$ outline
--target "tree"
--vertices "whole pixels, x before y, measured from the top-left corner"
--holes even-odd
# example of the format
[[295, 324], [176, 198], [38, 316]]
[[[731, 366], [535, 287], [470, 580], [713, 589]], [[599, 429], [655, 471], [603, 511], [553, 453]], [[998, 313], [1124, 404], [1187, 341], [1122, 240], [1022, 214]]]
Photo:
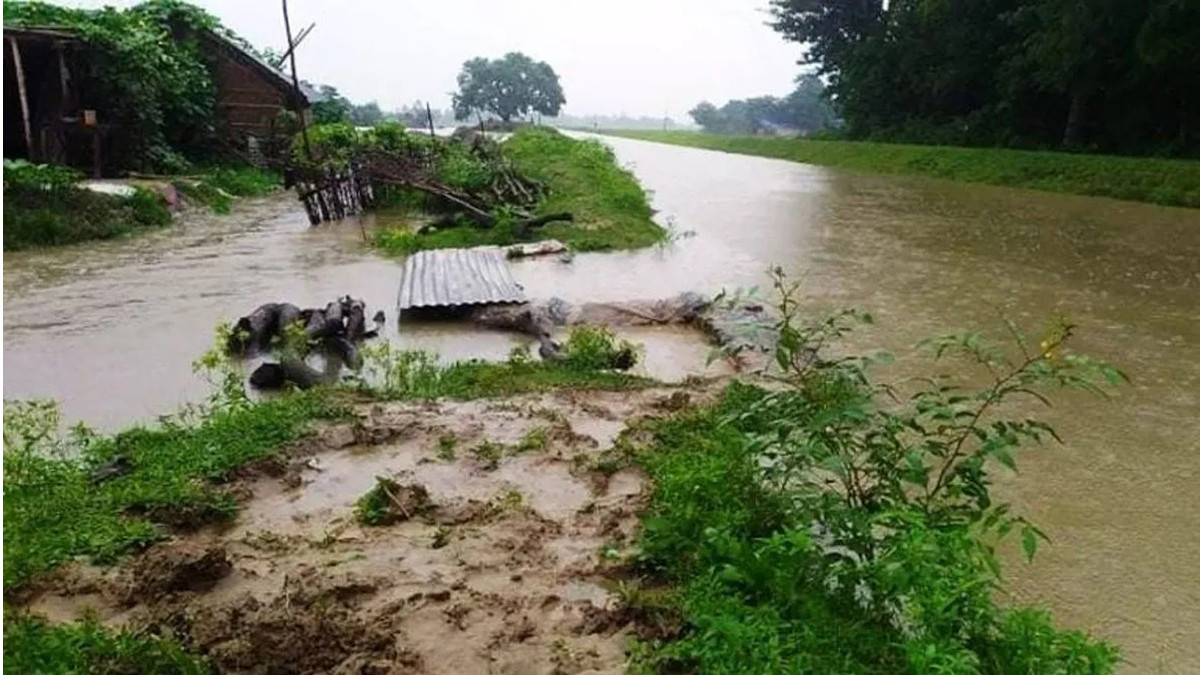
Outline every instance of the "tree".
[[969, 145], [1061, 146], [1115, 152], [1200, 155], [1200, 2], [1193, 0], [863, 0], [772, 0], [773, 27], [787, 39], [805, 45], [805, 58], [827, 82], [851, 136]]
[[311, 103], [310, 112], [313, 121], [317, 123], [337, 123], [350, 121], [350, 113], [353, 106], [350, 101], [341, 95], [335, 87], [328, 85], [319, 85], [317, 100]]
[[778, 131], [782, 128], [803, 132], [815, 131], [827, 127], [835, 118], [825, 94], [825, 88], [820, 79], [814, 75], [802, 75], [796, 79], [797, 88], [784, 99], [767, 96], [729, 101], [719, 108], [706, 101], [700, 103], [689, 112], [695, 122], [707, 131], [712, 133], [751, 134]]
[[383, 120], [384, 115], [377, 102], [373, 101], [362, 105], [352, 105], [348, 113], [348, 118], [351, 123], [360, 126], [374, 126]]
[[480, 57], [466, 61], [457, 79], [459, 91], [452, 96], [455, 119], [462, 120], [469, 118], [472, 113], [493, 115], [506, 122], [535, 112], [552, 116], [557, 114], [566, 101], [557, 75], [547, 63], [534, 61], [520, 52], [510, 52], [501, 59], [490, 60]]
[[717, 107], [708, 101], [703, 101], [688, 113], [696, 123], [707, 131], [716, 132], [722, 126], [720, 113]]

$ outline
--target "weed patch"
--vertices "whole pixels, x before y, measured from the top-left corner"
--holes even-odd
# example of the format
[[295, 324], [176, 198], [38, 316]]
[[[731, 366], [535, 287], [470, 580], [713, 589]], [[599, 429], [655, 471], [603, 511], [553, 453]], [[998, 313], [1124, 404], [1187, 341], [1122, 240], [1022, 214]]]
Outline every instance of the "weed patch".
[[367, 526], [384, 526], [410, 519], [428, 510], [431, 506], [427, 490], [422, 485], [402, 485], [390, 478], [377, 477], [375, 486], [361, 497], [356, 504], [354, 512], [357, 521]]
[[603, 368], [611, 368], [614, 362], [622, 362], [637, 351], [629, 343], [616, 340], [610, 332], [584, 327], [573, 332], [566, 345], [566, 357], [561, 360], [546, 362], [533, 360], [527, 351], [516, 351], [504, 362], [463, 361], [440, 365], [434, 355], [423, 352], [396, 350], [389, 343], [381, 342], [363, 348], [364, 367], [359, 379], [360, 387], [380, 397], [401, 400], [435, 400], [441, 398], [464, 400], [496, 397], [562, 388], [619, 390], [649, 387], [653, 382], [645, 378], [595, 367], [607, 363]]
[[819, 348], [844, 334], [863, 315], [849, 311], [813, 323], [799, 320], [793, 293], [780, 276], [778, 386], [768, 389], [734, 382], [716, 405], [680, 413], [653, 425], [654, 441], [637, 456], [654, 485], [639, 537], [641, 572], [676, 586], [675, 602], [684, 622], [676, 638], [641, 644], [637, 659], [644, 670], [699, 672], [836, 672], [1109, 673], [1119, 661], [1117, 648], [1078, 632], [1057, 629], [1046, 613], [1030, 608], [1000, 608], [992, 598], [1004, 585], [994, 546], [1012, 532], [1018, 534], [1027, 556], [1033, 557], [1043, 536], [1034, 525], [991, 496], [991, 472], [1014, 468], [1018, 448], [1055, 436], [1050, 428], [1036, 420], [1006, 420], [995, 412], [1003, 401], [1054, 387], [1091, 389], [1122, 379], [1117, 370], [1067, 350], [1072, 328], [1057, 323], [1036, 347], [1012, 330], [1016, 344], [1005, 346], [973, 333], [941, 337], [925, 345], [936, 358], [960, 356], [994, 374], [994, 384], [978, 391], [964, 390], [943, 379], [933, 379], [904, 406], [877, 404], [887, 390], [870, 380], [871, 358], [825, 359]]
[[231, 471], [253, 460], [269, 456], [304, 435], [311, 419], [340, 417], [345, 413], [317, 392], [291, 395], [258, 404], [213, 410], [194, 423], [168, 419], [159, 428], [133, 428], [112, 436], [97, 436], [80, 429], [66, 439], [59, 437], [57, 411], [53, 405], [39, 402], [6, 402], [4, 414], [4, 583], [6, 591], [81, 555], [102, 563], [161, 538], [169, 526], [186, 528], [229, 517], [237, 510], [235, 500], [219, 486]]
[[5, 160], [4, 179], [4, 250], [13, 250], [39, 246], [63, 245], [82, 241], [113, 238], [141, 230], [165, 226], [170, 223], [171, 217], [164, 201], [159, 195], [139, 188], [129, 197], [98, 193], [78, 186], [80, 176], [71, 170], [56, 166], [36, 165], [21, 161]]
[[50, 624], [37, 619], [22, 617], [5, 621], [4, 636], [5, 671], [15, 673], [142, 673], [205, 674], [211, 672], [206, 663], [197, 657], [185, 653], [180, 645], [168, 639], [127, 630], [109, 630], [94, 622], [87, 621], [70, 624]]

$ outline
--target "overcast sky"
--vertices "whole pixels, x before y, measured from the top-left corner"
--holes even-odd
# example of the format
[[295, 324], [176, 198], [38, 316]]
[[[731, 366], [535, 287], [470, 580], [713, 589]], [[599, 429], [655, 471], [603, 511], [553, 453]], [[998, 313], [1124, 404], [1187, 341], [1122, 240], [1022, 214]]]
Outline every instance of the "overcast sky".
[[[765, 25], [767, 0], [610, 0], [606, 2], [562, 0], [288, 0], [293, 32], [315, 21], [316, 28], [297, 51], [297, 65], [302, 78], [335, 86], [356, 104], [376, 99], [386, 110], [418, 99], [431, 101], [435, 107], [447, 107], [461, 63], [474, 56], [498, 57], [509, 51], [522, 51], [535, 59], [547, 61], [559, 75], [567, 100], [564, 114], [668, 115], [686, 121], [686, 111], [704, 98], [719, 105], [728, 99], [788, 92], [797, 71], [798, 46], [787, 42]], [[257, 46], [281, 49], [285, 43], [280, 2], [269, 0], [193, 0]], [[63, 4], [92, 7], [136, 5], [134, 0], [74, 0]]]

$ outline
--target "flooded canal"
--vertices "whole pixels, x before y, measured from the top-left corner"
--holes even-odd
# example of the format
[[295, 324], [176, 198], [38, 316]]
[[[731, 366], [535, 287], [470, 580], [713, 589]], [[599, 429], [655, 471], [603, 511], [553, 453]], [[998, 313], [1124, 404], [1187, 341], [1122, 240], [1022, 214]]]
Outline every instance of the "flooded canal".
[[[638, 299], [762, 284], [768, 265], [779, 264], [802, 281], [806, 300], [815, 309], [850, 305], [873, 311], [879, 324], [859, 344], [896, 351], [903, 370], [913, 369], [910, 345], [922, 337], [968, 328], [995, 329], [1002, 311], [1033, 331], [1048, 317], [1065, 313], [1079, 325], [1078, 349], [1117, 362], [1134, 381], [1107, 399], [1075, 395], [1060, 398], [1048, 417], [1068, 443], [1027, 453], [1019, 479], [1004, 481], [1003, 489], [1053, 540], [1032, 565], [1008, 564], [1017, 600], [1050, 606], [1065, 625], [1088, 629], [1123, 646], [1131, 672], [1200, 672], [1200, 510], [1195, 490], [1200, 483], [1200, 211], [915, 179], [849, 174], [785, 162], [611, 138], [610, 143], [653, 192], [663, 222], [693, 234], [664, 247], [633, 253], [579, 255], [569, 264], [554, 259], [517, 262], [514, 272], [530, 297], [559, 296], [573, 301]], [[213, 325], [270, 300], [315, 306], [347, 292], [388, 313], [390, 338], [407, 346], [438, 350], [445, 358], [502, 357], [522, 338], [439, 325], [404, 325], [397, 337], [394, 310], [400, 264], [374, 256], [362, 241], [371, 221], [310, 228], [297, 203], [283, 196], [241, 204], [235, 217], [198, 219], [187, 226], [130, 240], [5, 256], [4, 397], [53, 397], [62, 401], [65, 416], [110, 429], [166, 413], [207, 391], [189, 365], [211, 342]], [[704, 346], [673, 331], [643, 330], [629, 334], [646, 345], [648, 372], [668, 379], [703, 370]]]

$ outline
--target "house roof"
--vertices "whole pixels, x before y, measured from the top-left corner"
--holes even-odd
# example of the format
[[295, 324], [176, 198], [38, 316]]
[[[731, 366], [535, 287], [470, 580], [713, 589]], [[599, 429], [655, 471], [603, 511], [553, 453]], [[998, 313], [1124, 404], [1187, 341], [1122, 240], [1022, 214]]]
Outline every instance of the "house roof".
[[5, 25], [4, 30], [5, 37], [11, 37], [16, 39], [70, 41], [76, 42], [80, 40], [79, 36], [74, 32], [68, 29], [53, 27], [35, 27], [11, 26]]
[[[205, 31], [202, 36], [211, 44], [216, 45], [246, 65], [256, 70], [289, 98], [294, 98], [297, 94], [290, 78], [281, 71], [268, 63], [227, 36], [213, 31]], [[301, 106], [308, 106], [311, 102], [310, 90], [306, 91], [305, 87], [301, 86], [299, 94]]]
[[[297, 95], [290, 78], [281, 71], [263, 60], [255, 53], [222, 33], [206, 30], [201, 33], [201, 37], [209, 44], [223, 50], [233, 58], [259, 72], [274, 86], [287, 96], [289, 100], [294, 100]], [[5, 37], [27, 40], [40, 40], [81, 41], [79, 35], [70, 29], [54, 26], [7, 26], [3, 27]], [[312, 102], [313, 88], [301, 86], [299, 95], [301, 107], [306, 107]]]

